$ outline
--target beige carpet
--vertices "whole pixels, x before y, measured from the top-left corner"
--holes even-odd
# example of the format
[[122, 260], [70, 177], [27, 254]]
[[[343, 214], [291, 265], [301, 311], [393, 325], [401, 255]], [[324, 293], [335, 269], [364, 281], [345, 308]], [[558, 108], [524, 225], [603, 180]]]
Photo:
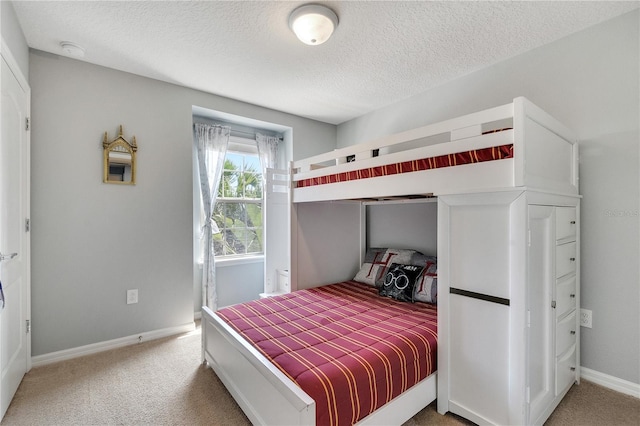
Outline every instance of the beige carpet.
[[[225, 389], [212, 370], [200, 365], [200, 330], [190, 334], [153, 341], [32, 369], [25, 377], [3, 420], [3, 425], [246, 425], [250, 423]], [[574, 386], [568, 395], [549, 420], [547, 425], [640, 425], [640, 400], [614, 392], [585, 381], [579, 386]], [[438, 415], [434, 403], [408, 421], [406, 425], [450, 425], [469, 424], [460, 418], [449, 414], [445, 416]]]

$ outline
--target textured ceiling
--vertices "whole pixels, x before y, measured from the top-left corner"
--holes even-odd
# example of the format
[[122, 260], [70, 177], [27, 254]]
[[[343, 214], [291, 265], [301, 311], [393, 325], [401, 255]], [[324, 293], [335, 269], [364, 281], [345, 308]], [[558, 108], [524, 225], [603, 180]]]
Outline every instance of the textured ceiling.
[[59, 41], [73, 41], [86, 49], [84, 61], [165, 81], [329, 123], [337, 124], [435, 87], [453, 79], [530, 50], [639, 7], [639, 2], [584, 1], [518, 2], [394, 1], [344, 1], [323, 2], [337, 13], [340, 22], [332, 38], [321, 46], [307, 46], [298, 41], [287, 25], [290, 12], [304, 2], [287, 1], [14, 1], [14, 7], [29, 47], [63, 55]]

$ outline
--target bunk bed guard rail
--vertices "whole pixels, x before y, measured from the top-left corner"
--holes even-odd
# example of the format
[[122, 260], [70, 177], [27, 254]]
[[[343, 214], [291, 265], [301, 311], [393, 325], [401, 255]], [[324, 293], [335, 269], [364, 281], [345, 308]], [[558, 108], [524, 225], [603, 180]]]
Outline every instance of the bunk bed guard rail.
[[518, 97], [508, 104], [373, 140], [293, 162], [292, 167], [293, 202], [390, 197], [399, 195], [442, 194], [510, 187], [526, 187], [570, 195], [578, 194], [578, 149], [575, 137], [564, 125], [523, 97]]

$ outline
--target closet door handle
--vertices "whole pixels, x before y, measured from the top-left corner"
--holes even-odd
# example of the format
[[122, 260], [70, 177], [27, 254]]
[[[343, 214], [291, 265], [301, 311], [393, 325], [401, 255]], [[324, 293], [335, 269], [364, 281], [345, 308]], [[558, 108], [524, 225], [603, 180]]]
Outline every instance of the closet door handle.
[[7, 255], [0, 253], [0, 261], [8, 260], [12, 259], [18, 255], [18, 253], [12, 253]]

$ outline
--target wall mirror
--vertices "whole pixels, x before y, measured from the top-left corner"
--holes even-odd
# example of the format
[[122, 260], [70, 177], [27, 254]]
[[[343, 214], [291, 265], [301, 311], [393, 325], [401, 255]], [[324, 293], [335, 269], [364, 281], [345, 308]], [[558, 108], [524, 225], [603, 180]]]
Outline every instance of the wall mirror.
[[114, 140], [109, 141], [107, 132], [104, 133], [103, 146], [103, 183], [128, 184], [133, 185], [136, 181], [136, 156], [137, 146], [135, 137], [134, 135], [131, 142], [127, 141], [123, 135], [122, 125], [120, 125], [118, 135]]

